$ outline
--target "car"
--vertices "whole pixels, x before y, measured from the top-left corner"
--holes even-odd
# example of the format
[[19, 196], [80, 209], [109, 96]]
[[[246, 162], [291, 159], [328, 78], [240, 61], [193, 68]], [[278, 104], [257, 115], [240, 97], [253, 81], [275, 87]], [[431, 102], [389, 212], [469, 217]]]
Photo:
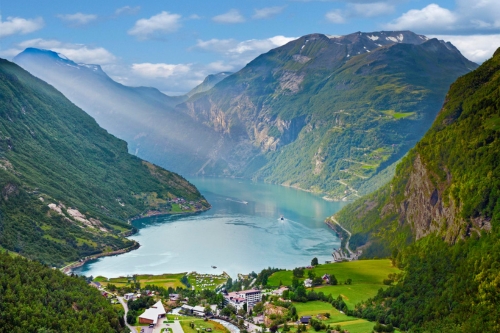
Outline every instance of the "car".
[[149, 327], [152, 328], [154, 327], [154, 324], [150, 324]]

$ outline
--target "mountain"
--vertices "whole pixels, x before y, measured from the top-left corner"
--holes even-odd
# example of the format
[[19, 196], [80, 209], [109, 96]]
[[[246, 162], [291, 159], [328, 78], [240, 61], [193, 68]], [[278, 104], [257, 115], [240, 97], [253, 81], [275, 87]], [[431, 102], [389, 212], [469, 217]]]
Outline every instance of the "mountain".
[[196, 94], [204, 92], [209, 90], [213, 87], [218, 83], [233, 73], [230, 72], [222, 72], [220, 73], [208, 75], [203, 82], [194, 88], [189, 92], [186, 95], [186, 97], [191, 97]]
[[[214, 149], [222, 149], [217, 144], [221, 136], [202, 124], [194, 123], [190, 117], [173, 109], [175, 105], [187, 99], [187, 96], [169, 97], [153, 87], [128, 87], [112, 80], [98, 65], [78, 64], [53, 51], [28, 48], [12, 60], [35, 76], [54, 86], [75, 104], [95, 119], [99, 125], [117, 137], [126, 141], [130, 153], [173, 171], [182, 172], [186, 174], [195, 173], [203, 164]], [[209, 79], [207, 84], [210, 85], [213, 80]]]
[[[450, 84], [458, 77], [478, 66], [465, 59], [452, 44], [407, 32], [390, 32], [358, 33], [337, 37], [315, 34], [304, 36], [258, 57], [238, 72], [224, 79], [207, 92], [193, 96], [185, 102], [177, 106], [178, 111], [189, 115], [197, 122], [206, 124], [223, 135], [230, 148], [225, 155], [221, 152], [211, 161], [219, 161], [218, 165], [208, 163], [204, 167], [205, 172], [258, 178], [266, 181], [309, 190], [325, 192], [337, 199], [352, 197], [364, 182], [403, 156], [422, 136], [432, 123]], [[216, 169], [225, 163], [224, 170]]]
[[122, 236], [130, 233], [133, 227], [123, 221], [129, 218], [155, 212], [182, 211], [178, 204], [169, 201], [173, 198], [185, 198], [188, 212], [207, 209], [209, 205], [194, 186], [181, 177], [127, 153], [127, 144], [109, 134], [88, 115], [72, 103], [50, 85], [34, 77], [14, 63], [0, 59], [0, 247], [16, 252], [30, 259], [36, 259], [48, 264], [58, 266], [91, 254], [116, 250], [138, 245]]
[[500, 328], [500, 313], [498, 305], [500, 265], [500, 47], [491, 59], [472, 72], [459, 78], [450, 88], [443, 106], [431, 128], [397, 167], [396, 174], [390, 183], [373, 193], [347, 206], [333, 218], [352, 231], [350, 246], [363, 248], [365, 257], [392, 255], [394, 262], [404, 269], [405, 273], [395, 279], [397, 284], [355, 309], [357, 315], [378, 320], [412, 332], [497, 332]]
[[[28, 49], [14, 58], [15, 62], [60, 90], [71, 100], [95, 118], [100, 125], [129, 143], [129, 151], [161, 166], [185, 174], [201, 174], [246, 177], [328, 194], [331, 198], [348, 200], [358, 196], [358, 190], [365, 191], [388, 181], [392, 173], [384, 170], [402, 157], [423, 135], [430, 126], [443, 102], [448, 87], [457, 78], [478, 66], [465, 59], [453, 45], [407, 31], [395, 32], [354, 33], [346, 36], [307, 35], [259, 56], [242, 69], [214, 84], [223, 74], [210, 78], [186, 96], [174, 98], [151, 93], [154, 98], [143, 93], [144, 88], [127, 87], [113, 81], [96, 66], [77, 64], [50, 51]], [[376, 175], [380, 176], [369, 185], [364, 184]]]

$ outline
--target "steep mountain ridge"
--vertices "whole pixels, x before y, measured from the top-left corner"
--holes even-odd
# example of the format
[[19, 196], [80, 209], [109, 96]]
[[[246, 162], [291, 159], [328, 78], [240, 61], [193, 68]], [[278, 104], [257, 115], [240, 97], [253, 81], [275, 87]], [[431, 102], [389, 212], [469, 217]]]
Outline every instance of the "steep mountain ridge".
[[140, 157], [173, 171], [187, 171], [186, 174], [195, 173], [208, 158], [214, 144], [220, 140], [219, 135], [202, 124], [193, 123], [191, 119], [185, 115], [174, 111], [173, 106], [185, 100], [186, 96], [170, 97], [151, 87], [129, 87], [114, 81], [97, 65], [78, 64], [53, 51], [28, 48], [12, 60], [34, 75], [51, 84], [75, 104], [95, 119], [100, 126], [119, 138], [127, 141], [129, 152]]
[[454, 243], [471, 235], [492, 231], [493, 221], [500, 217], [499, 190], [495, 176], [500, 174], [496, 160], [500, 160], [499, 147], [498, 121], [500, 106], [498, 102], [500, 79], [500, 54], [497, 50], [494, 57], [472, 73], [458, 79], [451, 87], [444, 105], [431, 128], [418, 143], [398, 165], [394, 179], [388, 184], [372, 194], [362, 198], [340, 211], [335, 217], [339, 222], [353, 231], [354, 245], [363, 245], [368, 241], [386, 243], [384, 254], [388, 254], [390, 247], [400, 248], [409, 242], [420, 239], [430, 234], [437, 234], [449, 243]]
[[431, 128], [400, 163], [391, 182], [375, 192], [343, 208], [333, 218], [352, 231], [350, 248], [362, 248], [366, 257], [391, 256], [394, 264], [398, 265], [405, 273], [387, 279], [388, 289], [379, 291], [376, 297], [356, 306], [350, 314], [398, 327], [401, 331], [422, 332], [496, 332], [500, 330], [500, 310], [498, 306], [500, 289], [500, 49], [492, 57], [474, 71], [457, 79], [450, 88], [443, 106]]
[[[142, 88], [125, 87], [97, 73], [99, 69], [92, 66], [67, 64], [67, 60], [47, 57], [28, 50], [15, 57], [15, 61], [58, 88], [112, 133], [128, 142], [130, 152], [164, 167], [185, 174], [203, 174], [246, 177], [327, 194], [338, 201], [357, 198], [359, 189], [374, 176], [380, 174], [389, 176], [391, 172], [380, 173], [400, 158], [419, 140], [432, 123], [450, 84], [459, 76], [475, 68], [475, 64], [466, 59], [450, 44], [406, 31], [383, 31], [368, 33], [358, 32], [344, 36], [306, 35], [259, 56], [242, 69], [218, 81], [222, 75], [210, 78], [186, 96], [175, 99], [164, 97]], [[376, 183], [385, 183], [385, 177]]]
[[320, 34], [307, 35], [258, 57], [241, 70], [222, 81], [201, 96], [194, 96], [177, 107], [198, 122], [206, 124], [236, 144], [226, 156], [218, 155], [228, 163], [223, 172], [230, 175], [249, 176], [277, 183], [315, 191], [324, 191], [339, 199], [354, 196], [359, 185], [405, 154], [425, 132], [432, 122], [450, 83], [476, 66], [461, 55], [451, 44], [407, 32], [380, 32], [376, 33], [359, 33], [338, 37], [330, 37]]
[[233, 73], [230, 72], [222, 72], [215, 74], [211, 74], [206, 77], [203, 82], [198, 85], [186, 94], [186, 99], [193, 96], [194, 95], [200, 93], [202, 93], [209, 90], [213, 87], [218, 83]]
[[77, 107], [51, 86], [33, 76], [13, 63], [0, 58], [0, 247], [52, 265], [61, 265], [69, 261], [100, 252], [108, 252], [138, 245], [123, 237], [134, 229], [123, 221], [129, 218], [153, 212], [170, 212], [175, 206], [168, 200], [180, 197], [185, 199], [192, 212], [210, 207], [196, 188], [181, 177], [128, 154], [126, 143], [110, 135], [82, 110]]

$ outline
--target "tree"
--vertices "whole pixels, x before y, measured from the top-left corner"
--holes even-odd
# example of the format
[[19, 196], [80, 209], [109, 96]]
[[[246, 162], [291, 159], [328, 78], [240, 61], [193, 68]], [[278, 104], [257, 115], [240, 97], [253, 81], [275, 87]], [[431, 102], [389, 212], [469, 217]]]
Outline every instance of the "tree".
[[314, 279], [316, 276], [316, 275], [311, 269], [310, 271], [309, 269], [308, 274], [309, 279], [314, 280]]
[[304, 276], [304, 269], [300, 268], [294, 268], [292, 272], [294, 277], [301, 278]]
[[352, 279], [350, 278], [349, 278], [346, 280], [346, 284], [349, 285], [353, 284], [352, 283]]
[[336, 285], [338, 284], [338, 280], [336, 279], [335, 275], [331, 274], [330, 275], [330, 285]]
[[322, 278], [318, 276], [319, 277], [315, 277], [313, 280], [313, 285], [317, 286], [322, 284], [323, 283], [323, 279]]
[[205, 315], [209, 315], [212, 311], [211, 307], [209, 307], [211, 306], [207, 304], [204, 309], [204, 311]]
[[314, 257], [311, 262], [311, 266], [317, 266], [319, 264], [318, 261], [317, 257]]

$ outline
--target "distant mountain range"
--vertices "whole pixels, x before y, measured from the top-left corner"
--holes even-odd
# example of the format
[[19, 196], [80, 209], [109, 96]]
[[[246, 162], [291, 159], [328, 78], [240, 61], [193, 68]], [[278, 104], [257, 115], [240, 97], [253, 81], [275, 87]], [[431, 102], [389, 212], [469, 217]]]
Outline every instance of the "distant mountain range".
[[[194, 186], [178, 175], [128, 154], [125, 142], [111, 135], [99, 126], [89, 115], [78, 108], [53, 87], [31, 75], [17, 65], [6, 60], [0, 59], [0, 250], [7, 249], [30, 259], [35, 259], [47, 264], [58, 266], [94, 254], [118, 250], [136, 245], [134, 241], [123, 238], [134, 229], [126, 220], [151, 212], [182, 212], [169, 199], [183, 197], [192, 212], [207, 209], [209, 205]], [[103, 75], [98, 68], [91, 68], [98, 75]]]
[[[14, 61], [34, 75], [51, 84], [79, 107], [84, 110], [113, 135], [127, 141], [129, 152], [171, 170], [183, 171], [185, 166], [194, 165], [187, 174], [206, 161], [208, 155], [213, 148], [213, 143], [219, 141], [220, 135], [202, 124], [197, 124], [188, 116], [174, 110], [174, 106], [186, 100], [188, 96], [171, 97], [164, 94], [155, 88], [145, 87], [128, 87], [116, 82], [106, 75], [98, 65], [78, 64], [53, 51], [28, 48], [16, 57]], [[198, 88], [201, 92], [212, 84], [211, 80]]]
[[129, 88], [114, 82], [96, 66], [78, 65], [47, 51], [28, 49], [16, 57], [14, 61], [57, 88], [96, 119], [100, 125], [129, 143], [129, 151], [165, 167], [184, 174], [203, 174], [247, 177], [324, 193], [335, 199], [354, 199], [360, 187], [367, 188], [370, 180], [380, 184], [389, 179], [391, 172], [383, 172], [384, 177], [373, 178], [403, 156], [422, 136], [430, 126], [443, 102], [448, 87], [457, 78], [478, 66], [465, 59], [453, 45], [410, 32], [390, 32], [356, 33], [338, 37], [315, 34], [304, 36], [256, 58], [241, 70], [213, 84], [211, 78], [185, 96], [175, 98], [166, 96], [150, 88]]

